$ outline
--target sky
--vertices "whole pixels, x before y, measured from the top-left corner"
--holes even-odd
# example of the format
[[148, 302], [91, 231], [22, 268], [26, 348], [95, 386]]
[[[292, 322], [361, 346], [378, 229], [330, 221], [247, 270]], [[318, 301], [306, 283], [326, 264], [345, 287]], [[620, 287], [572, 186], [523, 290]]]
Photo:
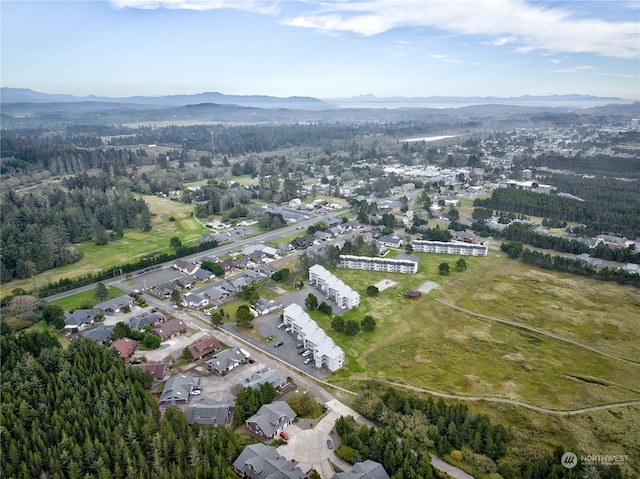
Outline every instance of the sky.
[[304, 96], [326, 99], [371, 95], [378, 97], [479, 96], [515, 97], [525, 95], [580, 94], [640, 100], [640, 0], [567, 1], [489, 0], [297, 0], [275, 1], [241, 0], [164, 0], [58, 1], [0, 0], [1, 37], [0, 82], [3, 87], [27, 88], [42, 92], [120, 97], [139, 95], [150, 96], [212, 92], [237, 95]]

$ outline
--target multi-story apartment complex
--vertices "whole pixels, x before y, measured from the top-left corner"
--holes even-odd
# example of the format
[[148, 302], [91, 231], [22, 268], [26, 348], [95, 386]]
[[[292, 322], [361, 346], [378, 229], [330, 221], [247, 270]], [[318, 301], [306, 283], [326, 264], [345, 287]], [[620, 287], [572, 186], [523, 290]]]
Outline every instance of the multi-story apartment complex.
[[340, 255], [340, 259], [338, 267], [342, 268], [389, 272], [394, 273], [415, 274], [418, 269], [418, 262], [406, 259], [392, 259], [373, 257], [346, 255]]
[[332, 274], [319, 264], [316, 264], [309, 268], [309, 282], [317, 287], [326, 294], [327, 297], [335, 301], [338, 306], [343, 309], [352, 308], [359, 306], [360, 300], [360, 295], [347, 285]]
[[305, 348], [313, 353], [313, 360], [316, 367], [327, 367], [331, 372], [343, 367], [345, 360], [345, 356], [343, 350], [337, 346], [304, 310], [302, 307], [294, 303], [283, 309], [283, 322], [292, 329], [291, 333], [295, 335], [303, 344]]
[[488, 253], [488, 247], [485, 245], [453, 241], [451, 242], [446, 242], [423, 240], [416, 240], [411, 243], [414, 252], [439, 253], [456, 255], [477, 256], [486, 256]]

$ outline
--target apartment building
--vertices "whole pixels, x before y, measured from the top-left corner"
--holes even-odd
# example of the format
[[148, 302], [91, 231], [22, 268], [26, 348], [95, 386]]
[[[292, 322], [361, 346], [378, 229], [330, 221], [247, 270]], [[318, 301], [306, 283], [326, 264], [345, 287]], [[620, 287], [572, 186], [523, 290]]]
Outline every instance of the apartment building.
[[350, 309], [359, 306], [360, 300], [360, 295], [347, 285], [332, 274], [319, 264], [314, 264], [309, 270], [309, 282], [325, 293], [328, 298], [334, 300], [338, 307], [344, 309]]
[[469, 256], [487, 256], [488, 252], [488, 247], [485, 245], [453, 241], [449, 242], [445, 242], [425, 240], [416, 240], [411, 243], [413, 247], [414, 252], [436, 253]]
[[340, 259], [338, 267], [343, 268], [395, 273], [414, 274], [418, 271], [418, 262], [405, 259], [392, 259], [373, 257], [346, 255], [340, 255]]

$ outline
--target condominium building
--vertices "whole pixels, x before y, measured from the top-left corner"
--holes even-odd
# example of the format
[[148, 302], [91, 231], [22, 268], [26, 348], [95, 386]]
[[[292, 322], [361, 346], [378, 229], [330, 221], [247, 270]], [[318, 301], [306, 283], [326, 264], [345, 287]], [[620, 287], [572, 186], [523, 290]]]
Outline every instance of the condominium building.
[[319, 264], [316, 264], [309, 268], [309, 280], [310, 284], [314, 285], [324, 292], [328, 298], [334, 300], [339, 307], [343, 309], [352, 308], [359, 306], [360, 300], [360, 295], [347, 285], [332, 274]]
[[346, 255], [340, 255], [340, 259], [338, 267], [342, 268], [368, 270], [371, 271], [378, 271], [394, 273], [415, 274], [418, 269], [418, 262], [406, 259], [392, 259], [373, 257]]
[[486, 245], [465, 243], [456, 241], [446, 242], [423, 240], [416, 240], [411, 243], [414, 252], [439, 253], [456, 255], [477, 256], [486, 256], [488, 253], [488, 248]]
[[334, 343], [309, 315], [305, 312], [303, 308], [297, 304], [294, 303], [283, 309], [283, 320], [286, 325], [292, 328], [291, 333], [296, 336], [298, 340], [302, 342], [305, 348], [313, 353], [313, 360], [316, 367], [327, 367], [330, 371], [334, 371], [344, 366], [345, 360], [345, 356], [343, 350]]

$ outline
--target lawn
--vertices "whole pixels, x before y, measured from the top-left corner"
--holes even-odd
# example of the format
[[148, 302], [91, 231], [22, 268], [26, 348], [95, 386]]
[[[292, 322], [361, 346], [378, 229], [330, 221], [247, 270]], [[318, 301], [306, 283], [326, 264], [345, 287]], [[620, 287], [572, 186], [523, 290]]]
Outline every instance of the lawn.
[[[343, 315], [345, 319], [361, 320], [365, 314], [371, 314], [377, 321], [375, 332], [362, 332], [354, 338], [331, 331], [331, 318], [315, 312], [313, 317], [345, 351], [349, 359], [346, 369], [336, 374], [336, 381], [364, 379], [369, 377], [386, 379], [453, 394], [505, 397], [548, 408], [569, 409], [619, 401], [640, 399], [640, 366], [612, 359], [562, 341], [486, 320], [456, 310], [432, 300], [436, 297], [448, 299], [472, 311], [520, 322], [525, 312], [545, 307], [554, 298], [567, 298], [566, 303], [551, 319], [531, 325], [594, 346], [593, 334], [613, 353], [633, 357], [639, 353], [631, 350], [638, 340], [631, 327], [640, 320], [640, 312], [635, 305], [633, 291], [616, 285], [598, 283], [582, 278], [557, 276], [529, 268], [519, 262], [500, 257], [465, 258], [469, 270], [460, 273], [455, 267], [457, 256], [419, 254], [422, 260], [418, 275], [405, 275], [337, 269], [334, 273], [347, 284], [354, 285], [362, 298], [360, 307]], [[407, 289], [418, 289], [427, 279], [441, 285], [417, 301], [408, 301], [403, 294]], [[366, 297], [366, 287], [382, 279], [391, 279], [399, 285], [382, 291], [377, 298]], [[501, 295], [484, 299], [479, 292], [511, 284], [524, 285], [516, 291], [506, 291]], [[575, 320], [576, 304], [580, 304], [582, 294], [595, 298], [585, 308], [590, 312]], [[536, 283], [536, 288], [528, 288], [526, 278], [541, 274], [553, 277]], [[445, 261], [451, 266], [451, 274], [443, 277], [437, 273], [438, 265]], [[612, 303], [625, 313], [618, 316], [609, 315]], [[598, 286], [598, 293], [608, 300], [602, 302], [591, 288]], [[503, 282], [501, 275], [514, 280]]]
[[[99, 302], [95, 297], [95, 290], [94, 288], [59, 299], [50, 302], [53, 304], [60, 306], [66, 311], [70, 311], [81, 308], [91, 308]], [[113, 286], [107, 286], [108, 294], [107, 299], [115, 298], [127, 294], [121, 290]]]

